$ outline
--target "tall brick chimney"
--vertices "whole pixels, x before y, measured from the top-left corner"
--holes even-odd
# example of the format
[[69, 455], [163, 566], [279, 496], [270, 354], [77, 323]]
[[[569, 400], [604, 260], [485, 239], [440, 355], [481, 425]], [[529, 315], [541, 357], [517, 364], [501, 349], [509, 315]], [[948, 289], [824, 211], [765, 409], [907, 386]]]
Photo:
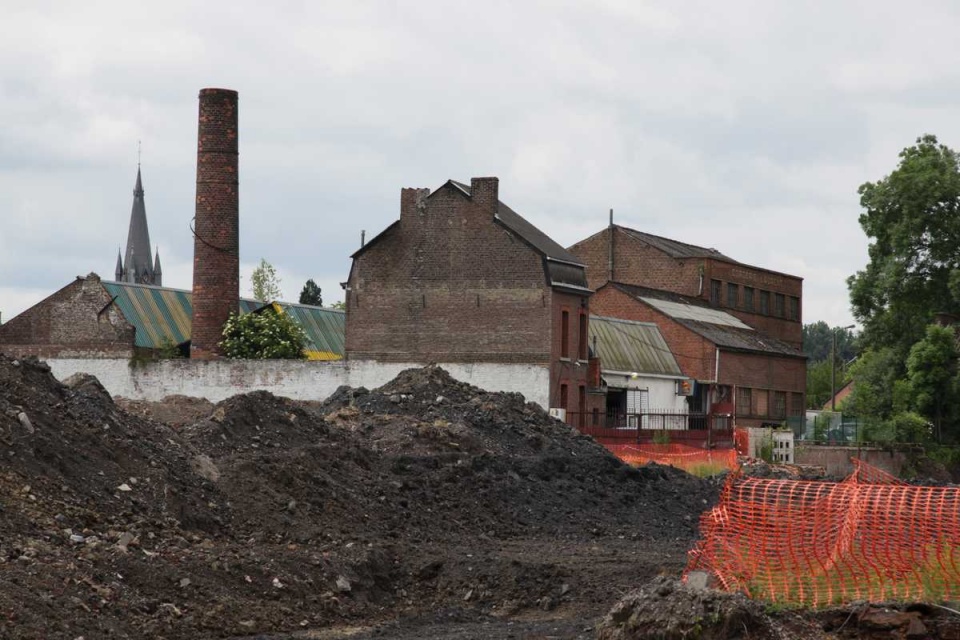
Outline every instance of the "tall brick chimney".
[[239, 204], [238, 181], [238, 92], [229, 89], [205, 88], [199, 92], [199, 102], [196, 202], [194, 225], [194, 248], [191, 358], [213, 359], [221, 355], [219, 345], [223, 326], [230, 313], [239, 311]]

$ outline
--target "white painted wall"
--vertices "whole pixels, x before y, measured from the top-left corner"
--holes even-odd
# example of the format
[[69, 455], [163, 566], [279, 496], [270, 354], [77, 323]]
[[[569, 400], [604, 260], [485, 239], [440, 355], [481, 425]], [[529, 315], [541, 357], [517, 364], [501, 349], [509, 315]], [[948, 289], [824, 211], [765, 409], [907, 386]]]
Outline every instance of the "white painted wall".
[[603, 378], [607, 381], [609, 388], [626, 389], [646, 389], [648, 393], [648, 407], [651, 412], [687, 412], [687, 406], [686, 397], [676, 395], [677, 381], [683, 378], [677, 378], [646, 376], [641, 372], [635, 377], [603, 372]]
[[[96, 376], [112, 396], [157, 401], [174, 394], [205, 398], [215, 403], [237, 394], [258, 390], [266, 390], [276, 395], [298, 400], [325, 400], [340, 386], [376, 388], [388, 382], [405, 369], [422, 367], [422, 364], [400, 363], [381, 363], [373, 361], [339, 361], [335, 362], [278, 360], [266, 361], [214, 360], [209, 361], [178, 359], [164, 360], [133, 365], [127, 359], [49, 359], [48, 363], [55, 377], [61, 380], [81, 371]], [[489, 391], [520, 392], [528, 400], [547, 408], [549, 388], [549, 367], [536, 365], [477, 363], [470, 364], [438, 363], [456, 379]]]

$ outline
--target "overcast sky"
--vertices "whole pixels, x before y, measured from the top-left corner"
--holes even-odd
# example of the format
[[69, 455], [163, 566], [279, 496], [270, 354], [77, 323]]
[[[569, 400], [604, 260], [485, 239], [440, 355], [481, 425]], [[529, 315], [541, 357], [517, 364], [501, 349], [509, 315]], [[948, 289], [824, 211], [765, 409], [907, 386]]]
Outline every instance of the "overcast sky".
[[858, 185], [881, 178], [895, 168], [899, 151], [927, 132], [954, 148], [960, 147], [960, 77], [955, 58], [960, 3], [828, 2], [593, 0], [589, 1], [229, 2], [5, 2], [0, 32], [0, 307], [4, 321], [91, 270], [112, 280], [118, 248], [126, 244], [139, 141], [151, 241], [159, 248], [166, 286], [191, 289], [198, 89], [205, 87], [235, 88], [240, 94], [241, 294], [249, 293], [249, 273], [262, 256], [279, 270], [285, 299], [296, 300], [306, 278], [321, 284], [325, 303], [337, 301], [362, 229], [371, 237], [398, 217], [401, 187], [438, 187], [448, 179], [499, 176], [501, 199], [566, 247], [604, 227], [611, 207], [619, 224], [719, 250], [737, 260], [804, 277], [804, 322], [852, 323], [844, 279], [865, 265], [867, 241], [858, 224]]

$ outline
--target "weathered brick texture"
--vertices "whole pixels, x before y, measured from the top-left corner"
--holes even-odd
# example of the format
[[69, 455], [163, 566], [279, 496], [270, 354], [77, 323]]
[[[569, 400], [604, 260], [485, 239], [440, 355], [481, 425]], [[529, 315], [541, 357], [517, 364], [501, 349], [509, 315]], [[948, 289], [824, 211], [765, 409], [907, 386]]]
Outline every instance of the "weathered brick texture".
[[220, 354], [219, 344], [223, 326], [229, 314], [239, 309], [239, 202], [238, 179], [238, 93], [225, 89], [202, 89], [199, 96], [196, 206], [194, 223], [195, 239], [193, 277], [193, 308], [191, 358], [211, 358]]
[[134, 355], [134, 327], [128, 323], [112, 301], [111, 297], [100, 283], [100, 278], [93, 273], [84, 278], [79, 278], [39, 303], [0, 326], [0, 352], [16, 357], [35, 356], [42, 358], [128, 358]]
[[[610, 281], [659, 289], [711, 301], [711, 281], [715, 280], [721, 282], [721, 294], [718, 306], [769, 336], [782, 340], [798, 348], [802, 348], [802, 278], [753, 266], [709, 257], [676, 258], [626, 232], [620, 226], [612, 226], [570, 247], [569, 251], [586, 264], [589, 286], [595, 290]], [[750, 287], [754, 289], [753, 311], [744, 308], [744, 287]], [[760, 313], [760, 291], [767, 291], [770, 297], [768, 313]], [[784, 295], [783, 315], [778, 315], [775, 307], [775, 294]], [[737, 284], [738, 299], [733, 301], [728, 299], [728, 283]], [[790, 297], [796, 300], [796, 317], [791, 317]], [[611, 248], [613, 253], [612, 278], [610, 260]]]
[[561, 378], [569, 383], [568, 409], [577, 411], [578, 387], [586, 382], [587, 366], [560, 360], [560, 307], [571, 309], [569, 332], [571, 353], [577, 354], [578, 308], [586, 308], [588, 298], [550, 287], [544, 257], [496, 220], [498, 185], [497, 178], [474, 178], [470, 196], [449, 183], [432, 194], [427, 189], [402, 189], [400, 218], [354, 256], [347, 289], [346, 358], [386, 361], [539, 363], [551, 366], [551, 405], [557, 402]]

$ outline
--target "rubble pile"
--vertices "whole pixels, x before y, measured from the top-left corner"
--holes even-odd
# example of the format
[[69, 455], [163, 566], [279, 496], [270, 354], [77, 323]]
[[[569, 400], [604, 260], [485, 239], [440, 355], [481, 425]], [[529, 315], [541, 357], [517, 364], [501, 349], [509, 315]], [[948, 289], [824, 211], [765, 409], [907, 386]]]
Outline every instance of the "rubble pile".
[[[379, 390], [341, 389], [325, 403], [300, 403], [261, 392], [241, 395], [204, 409], [201, 421], [185, 421], [197, 408], [179, 398], [179, 415], [139, 405], [136, 415], [124, 411], [92, 380], [77, 381], [74, 389], [57, 382], [43, 363], [0, 359], [0, 637], [146, 637], [240, 637], [341, 625], [364, 626], [400, 618], [416, 619], [438, 611], [462, 611], [461, 617], [557, 616], [590, 621], [607, 611], [620, 592], [662, 571], [678, 573], [695, 538], [699, 514], [715, 502], [719, 486], [667, 467], [629, 468], [593, 442], [514, 394], [488, 393], [455, 381], [436, 366], [407, 371]], [[147, 417], [163, 415], [175, 428]]]

